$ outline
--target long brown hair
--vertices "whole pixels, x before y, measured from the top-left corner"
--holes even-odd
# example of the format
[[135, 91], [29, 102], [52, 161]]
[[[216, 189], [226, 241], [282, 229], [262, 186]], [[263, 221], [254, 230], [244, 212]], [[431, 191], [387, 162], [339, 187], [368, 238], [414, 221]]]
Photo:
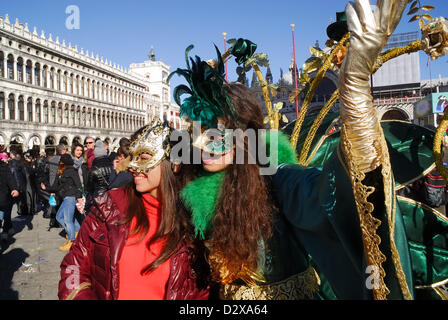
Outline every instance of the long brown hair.
[[61, 161], [60, 160], [59, 165], [57, 171], [57, 176], [61, 176], [67, 167], [67, 165]]
[[[182, 183], [182, 179], [180, 175], [174, 174], [171, 163], [167, 158], [161, 162], [161, 182], [158, 191], [158, 200], [161, 205], [161, 218], [159, 226], [155, 234], [147, 243], [147, 248], [151, 251], [151, 245], [158, 241], [163, 241], [163, 246], [160, 255], [150, 264], [141, 271], [142, 274], [151, 272], [170, 258], [177, 250], [181, 244], [191, 244], [193, 241], [193, 231], [188, 221], [186, 212], [179, 204], [178, 195], [181, 189]], [[136, 226], [130, 232], [131, 235], [139, 235], [140, 242], [144, 238], [149, 229], [149, 223], [142, 198], [142, 194], [137, 191], [134, 183], [132, 181], [125, 189], [128, 201], [128, 207], [126, 216], [120, 223], [129, 223], [135, 216], [136, 220]], [[143, 127], [134, 134], [133, 137], [138, 136], [138, 132], [142, 132]]]
[[[260, 240], [268, 240], [272, 234], [272, 221], [276, 206], [270, 195], [269, 178], [260, 175], [260, 169], [258, 164], [231, 164], [225, 171], [225, 176], [213, 223], [209, 247], [210, 251], [218, 252], [234, 273], [244, 265], [256, 271], [259, 255], [259, 248]], [[240, 84], [227, 84], [222, 88], [231, 100], [237, 114], [238, 122], [228, 116], [223, 120], [227, 129], [260, 129], [264, 128], [262, 112], [256, 96], [247, 88]], [[220, 266], [214, 266], [211, 260], [213, 276], [215, 279], [220, 276], [216, 273]], [[245, 158], [248, 159], [248, 145], [245, 140], [244, 147]]]

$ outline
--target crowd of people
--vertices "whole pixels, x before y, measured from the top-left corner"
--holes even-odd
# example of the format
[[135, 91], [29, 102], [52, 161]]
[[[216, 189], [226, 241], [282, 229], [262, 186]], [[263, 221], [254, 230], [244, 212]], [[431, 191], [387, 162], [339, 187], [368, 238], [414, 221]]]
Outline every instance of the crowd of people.
[[56, 146], [46, 146], [43, 153], [37, 147], [24, 152], [21, 146], [11, 145], [8, 152], [0, 150], [0, 252], [6, 248], [8, 241], [15, 233], [11, 219], [12, 206], [17, 205], [17, 214], [25, 217], [43, 212], [43, 217], [49, 219], [49, 228], [63, 228], [66, 234], [66, 241], [59, 249], [63, 251], [68, 251], [73, 243], [83, 221], [89, 205], [94, 197], [111, 189], [119, 187], [133, 179], [120, 163], [128, 157], [130, 140], [122, 137], [116, 150], [109, 150], [109, 144], [97, 138], [87, 137], [84, 141], [84, 145], [74, 142], [70, 149], [66, 144], [60, 144]]
[[[34, 214], [42, 210], [52, 226], [60, 225], [66, 231], [66, 242], [58, 249], [67, 252], [60, 265], [59, 298], [66, 300], [135, 300], [174, 299], [197, 300], [209, 299], [256, 300], [359, 299], [392, 300], [445, 297], [436, 290], [436, 284], [445, 283], [448, 276], [446, 241], [435, 241], [436, 237], [446, 239], [446, 220], [430, 215], [431, 225], [418, 202], [400, 202], [395, 192], [395, 183], [387, 141], [371, 97], [370, 78], [380, 54], [398, 24], [409, 0], [378, 1], [374, 14], [368, 0], [357, 0], [346, 7], [350, 43], [339, 71], [339, 84], [341, 133], [335, 149], [317, 166], [298, 165], [299, 156], [292, 138], [280, 130], [265, 130], [265, 120], [257, 94], [243, 84], [226, 82], [224, 62], [218, 48], [216, 60], [188, 59], [192, 45], [185, 50], [187, 66], [172, 73], [184, 77], [188, 84], [176, 87], [173, 93], [181, 113], [194, 128], [194, 122], [202, 124], [199, 137], [192, 132], [181, 161], [171, 136], [176, 130], [157, 118], [138, 130], [128, 139], [122, 138], [118, 151], [110, 153], [105, 142], [88, 137], [83, 145], [73, 144], [70, 151], [63, 145], [46, 149], [44, 156], [33, 157], [32, 153], [22, 154], [13, 148], [9, 154], [2, 154], [0, 212], [6, 237], [11, 234], [11, 205], [16, 202], [19, 215]], [[446, 184], [434, 170], [419, 182], [426, 190], [422, 197], [436, 208], [445, 202]], [[245, 65], [256, 49], [255, 43], [239, 38], [230, 51], [240, 65]], [[263, 132], [263, 139], [252, 145], [249, 139], [239, 140], [232, 132]], [[262, 149], [269, 150], [268, 163], [255, 156]], [[200, 164], [188, 158], [196, 148], [201, 153]], [[262, 169], [271, 164], [277, 169], [266, 175]], [[442, 276], [424, 276], [434, 269]], [[249, 161], [238, 162], [238, 153]], [[182, 103], [179, 97], [184, 94], [190, 95]]]

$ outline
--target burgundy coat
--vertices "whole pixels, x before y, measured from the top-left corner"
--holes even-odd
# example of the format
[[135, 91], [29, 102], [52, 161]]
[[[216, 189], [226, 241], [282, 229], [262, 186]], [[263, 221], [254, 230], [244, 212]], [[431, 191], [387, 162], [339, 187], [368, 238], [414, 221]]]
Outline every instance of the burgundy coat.
[[[92, 206], [91, 211], [84, 221], [78, 235], [69, 252], [64, 258], [61, 264], [61, 277], [58, 294], [60, 299], [92, 300], [90, 299], [111, 300], [117, 299], [119, 286], [118, 262], [127, 238], [130, 224], [118, 225], [119, 221], [125, 216], [127, 205], [127, 198], [123, 189], [116, 189], [105, 193], [95, 198], [96, 206]], [[206, 283], [203, 288], [198, 288], [198, 277], [191, 265], [193, 258], [193, 251], [188, 246], [183, 246], [171, 257], [170, 266], [170, 273], [167, 284], [165, 299], [170, 300], [204, 300], [209, 298], [209, 287]]]

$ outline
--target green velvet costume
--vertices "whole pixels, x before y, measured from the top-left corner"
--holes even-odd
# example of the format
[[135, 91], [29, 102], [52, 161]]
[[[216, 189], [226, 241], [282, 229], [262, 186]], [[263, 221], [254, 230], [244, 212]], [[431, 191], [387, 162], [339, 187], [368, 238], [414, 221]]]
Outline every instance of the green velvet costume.
[[[401, 261], [408, 285], [415, 299], [424, 298], [438, 299], [447, 297], [443, 287], [448, 280], [448, 252], [447, 248], [448, 219], [437, 211], [423, 204], [402, 196], [397, 196], [395, 206], [396, 223], [395, 240], [400, 253]], [[353, 248], [347, 252], [357, 252], [362, 254], [362, 249], [359, 231], [352, 227], [357, 224], [353, 221], [337, 220], [343, 217], [357, 217], [352, 214], [337, 215], [346, 206], [345, 210], [352, 211], [347, 203], [353, 204], [352, 192], [339, 192], [339, 190], [350, 190], [350, 184], [346, 180], [341, 169], [341, 157], [336, 157], [340, 132], [327, 133], [337, 119], [337, 114], [330, 113], [326, 117], [312, 144], [312, 148], [307, 163], [309, 167], [315, 167], [324, 174], [321, 178], [332, 182], [327, 187], [321, 186], [320, 194], [327, 194], [327, 200], [323, 197], [319, 199], [319, 203], [327, 205], [328, 210], [324, 214], [323, 222], [317, 230], [330, 223], [334, 231], [340, 231], [336, 237], [337, 242], [346, 240]], [[433, 131], [410, 123], [398, 121], [382, 121], [381, 125], [387, 141], [395, 184], [394, 193], [425, 175], [435, 166], [432, 154]], [[338, 264], [338, 260], [342, 262], [341, 256], [330, 258], [324, 253], [312, 255], [333, 287], [339, 298], [343, 298], [339, 293], [338, 285], [334, 284], [332, 277], [341, 282], [340, 287], [344, 288], [344, 282], [348, 276], [341, 277], [336, 270], [350, 270], [334, 268]], [[388, 258], [385, 265], [387, 284], [391, 292], [387, 299], [402, 299], [395, 281], [393, 268]], [[283, 210], [297, 226], [306, 225], [308, 220], [294, 218], [294, 210], [291, 204]], [[303, 134], [299, 139], [297, 150], [301, 149], [308, 128], [314, 120], [314, 116], [308, 116], [305, 122]], [[389, 248], [385, 243], [387, 230], [379, 230], [383, 241], [382, 252], [388, 252]], [[283, 174], [281, 169], [277, 175], [279, 182], [292, 176], [290, 171]], [[301, 236], [304, 243], [311, 241], [318, 251], [318, 244], [306, 236]], [[279, 183], [279, 190], [287, 190], [286, 183]], [[287, 133], [291, 133], [292, 124], [283, 129]], [[280, 192], [282, 203], [288, 198]], [[381, 207], [381, 203], [378, 201], [373, 205]], [[347, 263], [340, 266], [346, 268], [351, 264]], [[356, 270], [362, 278], [362, 270]], [[346, 286], [344, 290], [349, 291], [351, 286]], [[304, 168], [295, 170], [306, 172]], [[325, 272], [327, 262], [329, 272]], [[288, 182], [294, 184], [292, 177]], [[310, 223], [315, 223], [315, 216]]]
[[[296, 154], [290, 146], [287, 135], [279, 133], [278, 158], [280, 164], [277, 172], [272, 178], [273, 192], [280, 208], [280, 213], [275, 219], [273, 236], [267, 243], [266, 250], [262, 252], [259, 267], [267, 283], [258, 283], [268, 291], [272, 285], [278, 294], [271, 293], [267, 298], [278, 299], [314, 298], [321, 299], [372, 299], [372, 293], [368, 285], [372, 280], [365, 259], [360, 226], [351, 185], [346, 171], [343, 157], [338, 149], [339, 132], [328, 135], [322, 130], [313, 143], [314, 151], [307, 167], [296, 164]], [[433, 289], [430, 285], [448, 278], [448, 255], [446, 243], [448, 219], [434, 215], [430, 208], [399, 196], [395, 205], [395, 243], [410, 292], [414, 298], [440, 298], [441, 289]], [[431, 131], [405, 122], [383, 122], [382, 126], [388, 143], [396, 184], [398, 188], [416, 179], [433, 165], [430, 149], [433, 136]], [[185, 187], [182, 194], [185, 204], [192, 212], [194, 220], [208, 214], [202, 225], [206, 231], [213, 218], [216, 199], [223, 179], [223, 171], [216, 174], [205, 173]], [[377, 232], [382, 239], [380, 248], [387, 258], [383, 266], [386, 273], [385, 282], [390, 292], [387, 299], [404, 299], [393, 264], [386, 219], [382, 205], [383, 197], [371, 199], [377, 209], [376, 216], [383, 221]], [[301, 282], [290, 280], [307, 272], [311, 265], [316, 269], [320, 279], [318, 288], [311, 288], [313, 294], [296, 286]], [[326, 129], [334, 122], [334, 115], [329, 113], [322, 126]], [[251, 298], [242, 294], [225, 296], [229, 298]], [[312, 117], [307, 117], [304, 132], [312, 122]], [[299, 140], [297, 149], [301, 148], [304, 137]], [[245, 284], [236, 280], [234, 286]], [[289, 279], [290, 285], [285, 285], [285, 279]]]

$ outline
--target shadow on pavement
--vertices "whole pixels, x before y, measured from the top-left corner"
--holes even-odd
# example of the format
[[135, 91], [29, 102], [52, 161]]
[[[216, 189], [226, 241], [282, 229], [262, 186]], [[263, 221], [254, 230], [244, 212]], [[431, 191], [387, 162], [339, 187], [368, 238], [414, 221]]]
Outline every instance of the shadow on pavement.
[[24, 262], [29, 255], [23, 249], [19, 248], [15, 248], [10, 251], [6, 253], [0, 255], [0, 300], [19, 300], [19, 296], [18, 292], [11, 289], [12, 281], [15, 272], [17, 272]]
[[29, 229], [27, 230], [32, 230], [34, 226], [33, 227], [32, 221], [34, 217], [34, 215], [25, 215], [21, 216], [17, 216], [12, 219], [12, 222], [13, 228], [15, 231], [15, 233], [20, 233], [25, 227], [25, 226]]

